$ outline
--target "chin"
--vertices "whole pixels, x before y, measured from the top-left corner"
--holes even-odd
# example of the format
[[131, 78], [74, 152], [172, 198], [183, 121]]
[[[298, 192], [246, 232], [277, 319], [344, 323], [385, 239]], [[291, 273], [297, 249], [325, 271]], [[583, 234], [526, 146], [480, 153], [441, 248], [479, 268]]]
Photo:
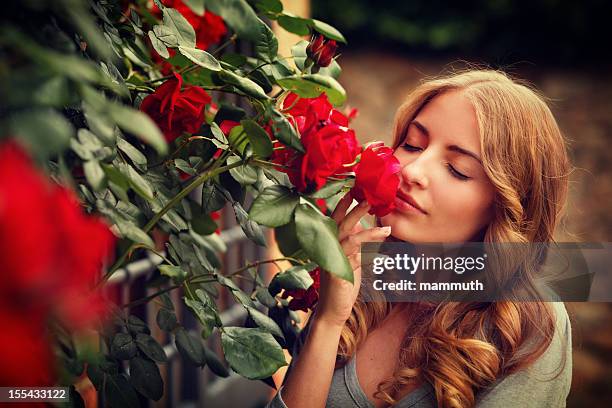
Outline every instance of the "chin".
[[376, 218], [376, 222], [377, 226], [391, 226], [391, 234], [386, 241], [402, 241], [414, 243], [432, 242], [430, 240], [418, 233], [419, 232], [423, 232], [423, 228], [414, 226], [408, 219], [392, 212], [392, 213], [380, 218]]

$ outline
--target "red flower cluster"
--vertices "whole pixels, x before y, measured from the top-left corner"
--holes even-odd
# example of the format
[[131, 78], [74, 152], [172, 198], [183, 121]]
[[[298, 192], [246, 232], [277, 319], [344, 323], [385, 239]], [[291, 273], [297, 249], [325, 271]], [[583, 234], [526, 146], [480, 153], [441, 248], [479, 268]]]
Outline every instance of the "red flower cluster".
[[[292, 117], [300, 134], [301, 141], [305, 150], [304, 154], [286, 148], [275, 151], [271, 161], [288, 167], [285, 171], [296, 188], [302, 192], [317, 190], [324, 186], [329, 176], [343, 177], [343, 173], [352, 172], [352, 164], [360, 152], [361, 148], [352, 129], [348, 128], [348, 118], [339, 111], [333, 108], [325, 94], [315, 98], [300, 98], [292, 93], [283, 101], [283, 106]], [[279, 143], [274, 147], [283, 147]]]
[[[162, 0], [162, 4], [167, 7], [175, 9], [183, 15], [195, 30], [196, 36], [196, 44], [197, 48], [204, 50], [208, 49], [211, 45], [219, 42], [227, 32], [227, 28], [221, 17], [209, 11], [205, 11], [204, 15], [200, 16], [196, 14], [181, 0]], [[159, 17], [162, 15], [161, 11], [154, 3], [151, 9], [153, 14]]]
[[307, 55], [318, 67], [326, 67], [330, 65], [337, 50], [337, 44], [335, 40], [330, 40], [319, 34], [315, 34], [311, 39], [306, 49]]
[[386, 215], [392, 211], [395, 206], [394, 201], [396, 196], [400, 181], [398, 173], [401, 171], [401, 165], [397, 159], [393, 154], [393, 149], [387, 147], [380, 141], [369, 146], [363, 151], [359, 162], [355, 167], [356, 178], [354, 187], [351, 191], [353, 198], [360, 202], [366, 200], [372, 206], [368, 213], [381, 217]]
[[283, 299], [292, 298], [289, 302], [288, 307], [292, 310], [301, 310], [306, 312], [315, 305], [319, 297], [320, 277], [321, 270], [317, 267], [312, 271], [308, 272], [313, 279], [313, 284], [307, 289], [300, 289], [284, 290], [281, 296]]
[[156, 89], [154, 93], [147, 96], [142, 102], [140, 109], [151, 117], [157, 124], [164, 134], [167, 141], [172, 142], [184, 132], [190, 133], [194, 133], [198, 131], [202, 125], [205, 119], [205, 115], [206, 105], [211, 103], [211, 98], [205, 90], [196, 86], [191, 86], [181, 90], [183, 79], [180, 74], [174, 73], [175, 78], [168, 80]]
[[115, 239], [108, 226], [101, 219], [84, 215], [77, 199], [71, 191], [51, 183], [33, 167], [29, 158], [15, 142], [9, 141], [0, 145], [0, 257], [3, 262], [0, 283], [0, 321], [4, 322], [0, 335], [0, 366], [7, 368], [0, 373], [0, 385], [50, 385], [53, 380], [53, 357], [47, 341], [46, 323], [51, 314], [58, 317], [70, 328], [83, 328], [105, 313], [106, 306], [101, 294], [92, 292], [93, 285], [100, 276], [103, 263], [113, 251]]

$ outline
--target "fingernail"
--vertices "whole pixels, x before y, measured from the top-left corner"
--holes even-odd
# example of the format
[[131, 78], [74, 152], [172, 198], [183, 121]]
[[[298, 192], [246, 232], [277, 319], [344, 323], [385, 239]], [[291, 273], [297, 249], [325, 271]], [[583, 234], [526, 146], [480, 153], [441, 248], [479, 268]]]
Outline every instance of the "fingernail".
[[381, 227], [380, 229], [385, 236], [389, 236], [391, 232], [391, 226], [384, 226], [386, 227]]

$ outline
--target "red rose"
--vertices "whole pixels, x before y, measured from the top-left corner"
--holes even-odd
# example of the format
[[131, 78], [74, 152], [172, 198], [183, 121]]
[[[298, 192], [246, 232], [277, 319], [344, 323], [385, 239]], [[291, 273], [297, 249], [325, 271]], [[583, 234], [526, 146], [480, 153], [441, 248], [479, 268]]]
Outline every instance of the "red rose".
[[328, 177], [345, 173], [352, 170], [350, 164], [354, 162], [361, 149], [353, 130], [345, 127], [328, 125], [317, 131], [302, 136], [302, 140], [306, 153], [301, 157], [299, 179], [291, 180], [301, 192], [312, 189], [318, 190], [326, 184]]
[[167, 141], [172, 142], [184, 132], [190, 133], [194, 133], [198, 131], [202, 125], [205, 119], [205, 115], [206, 105], [211, 103], [211, 98], [205, 90], [196, 86], [190, 86], [181, 91], [183, 79], [179, 74], [174, 73], [175, 78], [168, 80], [158, 87], [154, 93], [146, 97], [142, 102], [140, 109], [151, 117], [157, 124], [164, 134]]
[[0, 305], [0, 320], [4, 328], [0, 331], [0, 364], [6, 369], [0, 370], [0, 386], [53, 386], [55, 374], [53, 361], [54, 361], [47, 334], [44, 330], [44, 321], [32, 319], [31, 312], [27, 315], [19, 310], [10, 310], [4, 305]]
[[313, 279], [313, 284], [307, 289], [300, 289], [284, 290], [281, 297], [285, 299], [292, 297], [288, 305], [289, 309], [294, 310], [301, 310], [305, 312], [312, 308], [318, 302], [320, 283], [320, 268], [316, 267], [313, 271], [308, 272]]
[[333, 176], [342, 177], [342, 173], [351, 172], [351, 166], [361, 149], [353, 131], [346, 127], [349, 121], [343, 114], [332, 107], [325, 94], [315, 98], [301, 98], [292, 93], [284, 100], [283, 105], [295, 123], [301, 137], [301, 141], [305, 150], [304, 154], [285, 148], [275, 150], [271, 160], [276, 163], [286, 166], [283, 170], [287, 173], [291, 181], [300, 192], [320, 189], [326, 182], [328, 177]]
[[308, 57], [313, 60], [316, 65], [320, 67], [326, 67], [330, 65], [337, 49], [337, 44], [335, 40], [330, 40], [319, 34], [315, 34], [311, 39], [306, 50]]
[[[209, 11], [205, 11], [204, 15], [200, 16], [194, 13], [188, 6], [184, 4], [182, 0], [161, 0], [166, 7], [173, 8], [180, 12], [194, 28], [196, 35], [196, 47], [203, 50], [209, 49], [210, 45], [218, 43], [223, 37], [227, 33], [227, 29], [221, 17]], [[156, 16], [161, 16], [161, 12], [157, 6], [153, 4], [152, 11]]]
[[354, 187], [351, 191], [354, 198], [359, 202], [366, 200], [372, 206], [368, 213], [381, 217], [392, 211], [395, 205], [394, 202], [400, 182], [398, 174], [401, 170], [401, 165], [397, 159], [393, 154], [393, 149], [384, 146], [382, 142], [377, 142], [366, 148], [361, 154], [361, 158], [359, 162], [355, 167], [356, 178]]
[[[10, 141], [0, 144], [0, 257], [3, 261], [0, 278], [0, 315], [4, 324], [0, 338], [0, 366], [13, 368], [3, 372], [0, 376], [4, 385], [47, 385], [51, 380], [53, 369], [51, 365], [52, 354], [46, 341], [46, 322], [51, 315], [58, 317], [68, 328], [80, 328], [93, 322], [107, 310], [101, 294], [91, 291], [95, 283], [100, 277], [103, 264], [113, 252], [115, 238], [107, 224], [97, 217], [88, 216], [83, 212], [75, 195], [69, 190], [52, 183], [34, 168], [29, 158], [16, 142]], [[27, 368], [29, 374], [19, 368]], [[20, 360], [20, 365], [13, 362]]]

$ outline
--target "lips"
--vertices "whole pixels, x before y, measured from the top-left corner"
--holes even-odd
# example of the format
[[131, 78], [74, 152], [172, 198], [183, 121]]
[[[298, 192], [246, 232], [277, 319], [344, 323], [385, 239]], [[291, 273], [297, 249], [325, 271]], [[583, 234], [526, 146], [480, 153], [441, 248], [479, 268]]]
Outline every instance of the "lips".
[[397, 195], [398, 198], [403, 201], [407, 203], [419, 211], [424, 214], [427, 214], [427, 212], [423, 210], [415, 200], [410, 195], [406, 193], [401, 190], [398, 190]]

